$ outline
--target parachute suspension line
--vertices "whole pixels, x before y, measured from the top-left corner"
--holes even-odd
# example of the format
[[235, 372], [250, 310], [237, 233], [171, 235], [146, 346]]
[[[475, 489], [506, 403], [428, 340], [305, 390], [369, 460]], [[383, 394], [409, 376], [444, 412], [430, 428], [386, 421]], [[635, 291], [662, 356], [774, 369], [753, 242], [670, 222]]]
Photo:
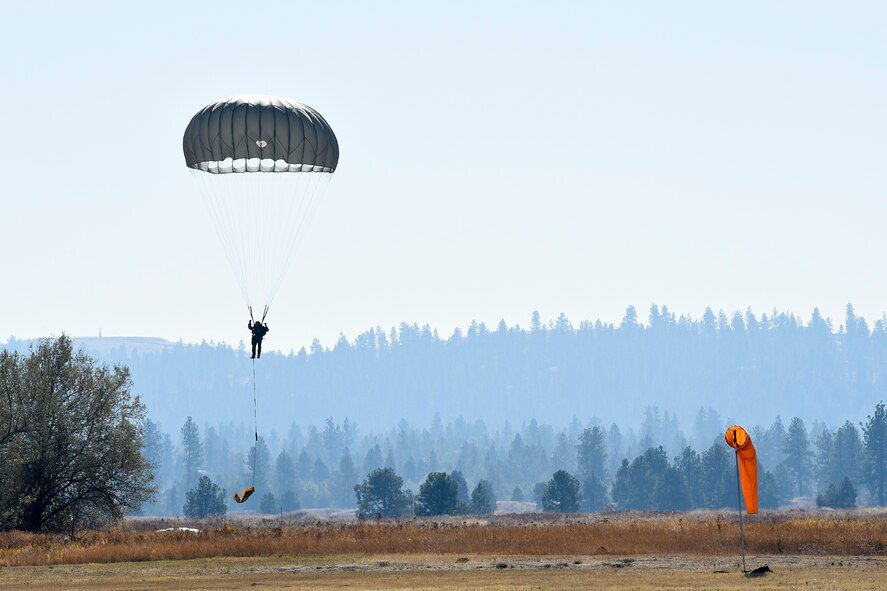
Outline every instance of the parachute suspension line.
[[271, 304], [298, 250], [332, 174], [320, 172], [288, 173], [246, 173], [214, 174], [191, 169], [218, 235], [224, 252], [246, 303], [254, 306]]
[[316, 212], [319, 201], [319, 196], [323, 193], [331, 178], [332, 174], [315, 172], [313, 173], [303, 173], [309, 175], [295, 199], [290, 200], [290, 205], [296, 211], [286, 216], [290, 219], [296, 221], [295, 230], [287, 233], [288, 243], [283, 250], [286, 256], [283, 262], [283, 271], [274, 284], [270, 292], [269, 302], [275, 295], [294, 258], [305, 233], [305, 229], [309, 226]]
[[258, 450], [257, 418], [256, 389], [255, 358], [252, 361], [253, 383], [254, 418], [254, 432], [255, 440], [253, 457], [252, 476], [252, 485], [255, 486], [256, 470], [256, 465]]
[[197, 181], [201, 194], [221, 242], [223, 250], [230, 264], [244, 300], [249, 304], [250, 300], [247, 277], [247, 266], [249, 259], [246, 255], [246, 248], [243, 229], [237, 222], [239, 217], [235, 202], [237, 193], [234, 186], [243, 181], [212, 178], [219, 175], [214, 175], [191, 169], [191, 174]]

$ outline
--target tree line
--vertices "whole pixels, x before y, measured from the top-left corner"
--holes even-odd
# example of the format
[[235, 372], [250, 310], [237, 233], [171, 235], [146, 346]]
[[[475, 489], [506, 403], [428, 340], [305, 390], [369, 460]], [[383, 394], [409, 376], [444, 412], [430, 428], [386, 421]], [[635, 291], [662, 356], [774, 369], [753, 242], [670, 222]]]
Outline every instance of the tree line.
[[[253, 484], [260, 492], [259, 511], [269, 513], [313, 507], [357, 508], [359, 514], [453, 514], [481, 512], [479, 498], [534, 502], [539, 510], [563, 511], [716, 509], [732, 506], [736, 500], [735, 459], [722, 437], [727, 423], [711, 409], [699, 409], [696, 422], [700, 434], [689, 439], [674, 427], [673, 416], [650, 407], [639, 434], [615, 425], [582, 425], [577, 419], [560, 431], [531, 419], [516, 431], [507, 424], [492, 433], [482, 421], [434, 421], [429, 428], [414, 428], [404, 421], [388, 433], [359, 435], [355, 424], [347, 420], [340, 424], [328, 419], [321, 428], [311, 427], [306, 437], [294, 424], [285, 438], [272, 433], [272, 446], [261, 436], [256, 445], [242, 448], [243, 430], [209, 426], [203, 434], [190, 416], [180, 428], [178, 444], [148, 419], [144, 433], [145, 455], [157, 469], [160, 497], [144, 510], [161, 515], [181, 513], [185, 495], [203, 476], [228, 492]], [[829, 427], [817, 422], [810, 431], [800, 417], [792, 417], [787, 428], [779, 416], [769, 426], [751, 426], [750, 432], [758, 450], [760, 507], [773, 510], [796, 502], [841, 507], [887, 504], [887, 415], [884, 404], [879, 402], [865, 421]], [[452, 491], [452, 500], [427, 503], [428, 490]], [[374, 495], [383, 489], [384, 510], [375, 508], [379, 502]], [[227, 434], [236, 433], [233, 446]], [[244, 505], [224, 509], [245, 510]]]
[[[731, 505], [733, 464], [722, 435], [726, 422], [712, 408], [699, 408], [690, 438], [680, 430], [675, 415], [648, 406], [639, 434], [612, 423], [608, 429], [593, 419], [584, 425], [576, 418], [560, 430], [532, 419], [516, 430], [507, 422], [492, 432], [482, 420], [443, 422], [437, 414], [430, 427], [414, 428], [404, 420], [388, 432], [360, 434], [354, 422], [329, 420], [303, 434], [294, 422], [284, 438], [274, 431], [243, 450], [244, 425], [200, 428], [190, 416], [173, 437], [145, 415], [145, 407], [133, 391], [126, 367], [103, 365], [81, 352], [75, 354], [70, 338], [37, 342], [28, 355], [0, 350], [0, 529], [71, 530], [100, 525], [139, 511], [167, 514], [204, 515], [228, 510], [227, 493], [249, 484], [260, 490], [259, 510], [268, 513], [296, 509], [303, 498], [310, 506], [357, 508], [358, 515], [489, 513], [500, 499], [526, 503], [529, 498], [548, 511], [717, 508]], [[816, 498], [817, 504], [838, 507], [885, 504], [887, 491], [887, 410], [881, 401], [863, 422], [831, 425], [815, 422], [809, 431], [801, 417], [793, 417], [786, 428], [778, 416], [768, 427], [754, 426], [750, 430], [759, 450], [761, 506], [778, 507], [795, 497]]]
[[[823, 317], [816, 308], [806, 319], [789, 312], [720, 312], [707, 309], [697, 318], [673, 313], [669, 308], [654, 305], [644, 314], [630, 306], [619, 323], [584, 321], [575, 324], [562, 314], [546, 323], [536, 311], [524, 327], [499, 322], [495, 327], [476, 322], [445, 336], [428, 326], [405, 322], [392, 329], [372, 328], [351, 339], [342, 336], [330, 347], [316, 341], [309, 347], [283, 354], [268, 352], [256, 366], [260, 421], [269, 429], [286, 430], [291, 419], [298, 416], [303, 427], [320, 422], [344, 408], [366, 428], [381, 431], [403, 418], [414, 424], [429, 423], [437, 412], [446, 420], [462, 417], [519, 423], [532, 416], [541, 422], [557, 424], [574, 415], [634, 425], [642, 420], [646, 406], [666, 407], [687, 421], [702, 406], [715, 406], [722, 415], [762, 424], [776, 415], [799, 416], [809, 423], [822, 417], [843, 416], [858, 422], [884, 394], [887, 381], [887, 318], [868, 323], [848, 304], [844, 317], [834, 321]], [[199, 417], [201, 422], [216, 425], [246, 413], [252, 370], [245, 347], [215, 343], [179, 344], [154, 352], [119, 346], [103, 359], [130, 367], [135, 390], [147, 405], [151, 418], [167, 425], [180, 425], [187, 416]], [[286, 347], [273, 332], [265, 348]], [[22, 346], [14, 340], [6, 348]]]

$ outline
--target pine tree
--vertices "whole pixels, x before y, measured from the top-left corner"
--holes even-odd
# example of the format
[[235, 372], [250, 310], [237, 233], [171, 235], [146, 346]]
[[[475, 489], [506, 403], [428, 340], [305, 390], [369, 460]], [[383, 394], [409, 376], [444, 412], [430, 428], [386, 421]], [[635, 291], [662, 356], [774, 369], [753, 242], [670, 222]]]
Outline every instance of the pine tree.
[[772, 468], [778, 466], [783, 462], [784, 458], [785, 441], [787, 436], [781, 417], [778, 414], [774, 421], [768, 429], [755, 439], [755, 444], [758, 454], [760, 462], [765, 465]]
[[224, 491], [206, 476], [201, 476], [198, 481], [195, 487], [186, 493], [186, 502], [182, 509], [183, 516], [191, 518], [204, 518], [209, 516], [224, 515], [227, 510]]
[[759, 477], [759, 507], [765, 509], [775, 509], [779, 508], [782, 496], [779, 489], [779, 483], [771, 471], [766, 471]]
[[262, 497], [259, 507], [259, 512], [266, 515], [277, 514], [281, 509], [277, 502], [275, 495], [271, 492], [267, 492]]
[[368, 449], [364, 459], [363, 466], [364, 473], [368, 474], [379, 468], [383, 468], [383, 460], [381, 448], [377, 443]]
[[540, 314], [538, 310], [535, 310], [532, 314], [531, 320], [530, 327], [531, 332], [538, 332], [542, 330], [542, 326]]
[[493, 513], [496, 508], [496, 498], [492, 486], [488, 480], [480, 480], [471, 494], [470, 504], [472, 513], [479, 515], [488, 515]]
[[350, 453], [346, 447], [340, 459], [337, 470], [333, 476], [333, 481], [331, 487], [332, 500], [340, 507], [354, 507], [354, 496], [353, 489], [359, 478]]
[[830, 484], [826, 490], [818, 495], [816, 501], [818, 507], [845, 508], [851, 508], [856, 506], [857, 491], [849, 478], [845, 477], [839, 484], [834, 483]]
[[627, 508], [634, 509], [653, 509], [657, 505], [654, 496], [654, 492], [660, 480], [666, 477], [668, 466], [667, 455], [663, 447], [647, 448], [644, 453], [634, 459], [628, 467], [627, 482], [629, 495]]
[[142, 436], [142, 448], [144, 457], [154, 470], [155, 475], [158, 474], [164, 458], [164, 446], [163, 435], [161, 430], [159, 424], [149, 418], [144, 420], [144, 430]]
[[184, 477], [186, 488], [190, 488], [197, 483], [199, 475], [198, 470], [203, 461], [203, 449], [198, 428], [192, 417], [188, 416], [180, 431], [184, 465], [185, 470]]
[[667, 466], [664, 472], [655, 482], [652, 493], [652, 497], [653, 507], [659, 510], [685, 510], [690, 508], [690, 499], [687, 484], [682, 475], [677, 468], [671, 466]]
[[583, 510], [591, 512], [597, 512], [603, 510], [607, 503], [607, 492], [606, 487], [601, 479], [597, 475], [593, 474], [584, 480], [582, 487], [582, 499], [581, 506]]
[[467, 506], [470, 502], [468, 486], [464, 476], [460, 470], [455, 470], [450, 473], [450, 475], [457, 484], [458, 488], [457, 496], [459, 502]]
[[364, 482], [354, 487], [357, 500], [357, 505], [359, 514], [369, 518], [378, 514], [383, 517], [394, 517], [407, 513], [410, 508], [410, 496], [402, 489], [403, 481], [391, 468], [379, 468], [370, 473]]
[[282, 495], [280, 503], [282, 511], [286, 512], [298, 510], [301, 505], [298, 493], [294, 490], [287, 490]]
[[855, 481], [859, 479], [861, 473], [864, 454], [863, 443], [858, 428], [849, 421], [845, 421], [843, 425], [837, 429], [834, 435], [834, 483], [846, 476]]
[[638, 321], [638, 317], [636, 309], [633, 305], [629, 305], [626, 309], [620, 325], [620, 330], [627, 330], [632, 331], [641, 328], [641, 326]]
[[296, 475], [295, 465], [291, 457], [284, 448], [278, 455], [275, 462], [275, 490], [285, 493], [287, 491], [295, 491], [298, 485]]
[[579, 511], [581, 500], [581, 486], [578, 480], [570, 474], [562, 470], [553, 473], [552, 479], [547, 484], [541, 498], [542, 506], [545, 511], [564, 513], [575, 513]]
[[296, 477], [300, 480], [308, 480], [310, 477], [314, 463], [310, 455], [303, 449], [300, 453], [296, 462]]
[[315, 462], [312, 471], [312, 478], [315, 482], [319, 483], [328, 480], [330, 477], [330, 473], [329, 469], [323, 461], [322, 459], [318, 458]]
[[811, 463], [810, 456], [810, 447], [807, 432], [803, 422], [799, 417], [793, 417], [786, 435], [784, 451], [785, 455], [784, 466], [794, 475], [797, 488], [798, 496], [804, 496], [805, 490], [804, 485], [808, 478]]
[[444, 472], [430, 472], [420, 487], [417, 502], [416, 513], [422, 515], [450, 515], [455, 514], [458, 506], [458, 485], [452, 477]]
[[575, 468], [575, 464], [570, 460], [572, 455], [568, 438], [566, 434], [562, 432], [557, 435], [557, 443], [554, 451], [552, 455], [552, 467], [555, 471], [561, 469], [568, 471]]
[[391, 468], [393, 470], [397, 471], [397, 464], [393, 449], [389, 449], [386, 455], [383, 467]]
[[688, 507], [700, 507], [704, 506], [702, 467], [700, 455], [690, 447], [686, 446], [681, 453], [674, 461], [677, 470], [680, 476], [686, 484], [687, 488], [688, 502]]
[[864, 456], [863, 463], [863, 480], [872, 494], [876, 503], [880, 506], [887, 504], [887, 412], [884, 402], [880, 402], [876, 406], [874, 415], [869, 415], [866, 423], [863, 427]]
[[257, 443], [249, 449], [244, 467], [245, 471], [242, 477], [246, 483], [247, 481], [258, 490], [264, 491], [268, 491], [270, 487], [271, 467], [271, 460], [270, 451], [265, 442], [263, 437], [259, 437]]
[[606, 435], [603, 429], [596, 426], [585, 430], [580, 434], [577, 446], [577, 456], [578, 476], [584, 480], [594, 475], [602, 481], [606, 480], [606, 470], [605, 465], [607, 456], [605, 443]]
[[816, 439], [816, 446], [815, 467], [818, 489], [823, 492], [829, 483], [835, 482], [836, 462], [836, 456], [834, 448], [834, 434], [826, 428]]
[[611, 498], [620, 510], [626, 510], [630, 508], [631, 502], [631, 492], [629, 488], [629, 470], [630, 464], [627, 458], [623, 458], [621, 464], [616, 473], [611, 486]]
[[728, 452], [722, 441], [714, 444], [707, 450], [701, 454], [700, 467], [702, 482], [702, 496], [704, 500], [704, 506], [710, 508], [720, 508], [733, 506], [736, 499], [735, 455]]

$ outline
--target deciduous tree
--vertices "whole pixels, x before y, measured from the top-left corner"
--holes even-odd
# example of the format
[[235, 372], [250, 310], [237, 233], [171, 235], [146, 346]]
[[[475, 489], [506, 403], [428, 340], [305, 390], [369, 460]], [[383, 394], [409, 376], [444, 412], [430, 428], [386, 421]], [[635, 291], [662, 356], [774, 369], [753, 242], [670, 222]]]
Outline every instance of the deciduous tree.
[[30, 530], [76, 530], [121, 518], [125, 512], [136, 510], [153, 496], [153, 468], [142, 452], [145, 406], [130, 392], [131, 384], [128, 368], [102, 366], [83, 352], [75, 353], [70, 338], [63, 337], [38, 341], [28, 356], [0, 351], [0, 527]]

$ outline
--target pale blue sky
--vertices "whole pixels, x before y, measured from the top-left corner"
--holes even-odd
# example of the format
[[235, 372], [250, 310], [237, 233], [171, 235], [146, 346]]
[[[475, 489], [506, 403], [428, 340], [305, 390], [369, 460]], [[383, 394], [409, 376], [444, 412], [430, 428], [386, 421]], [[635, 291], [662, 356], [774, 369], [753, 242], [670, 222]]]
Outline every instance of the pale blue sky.
[[445, 334], [473, 320], [526, 325], [534, 308], [550, 319], [563, 311], [572, 319], [619, 320], [628, 303], [645, 313], [652, 302], [698, 317], [705, 309], [792, 310], [807, 319], [814, 305], [839, 321], [848, 300], [872, 322], [887, 309], [887, 275], [884, 270], [887, 175], [887, 8], [880, 2], [508, 2], [122, 3], [6, 3], [0, 30], [3, 130], [0, 210], [4, 248], [0, 294], [0, 339], [53, 335], [139, 335], [235, 342], [246, 334], [243, 302], [181, 154], [181, 135], [194, 111], [222, 96], [241, 93], [273, 93], [305, 102], [323, 113], [339, 137], [342, 160], [270, 316], [269, 348], [295, 349], [317, 336], [327, 345], [374, 325], [390, 326], [403, 321], [429, 323]]

